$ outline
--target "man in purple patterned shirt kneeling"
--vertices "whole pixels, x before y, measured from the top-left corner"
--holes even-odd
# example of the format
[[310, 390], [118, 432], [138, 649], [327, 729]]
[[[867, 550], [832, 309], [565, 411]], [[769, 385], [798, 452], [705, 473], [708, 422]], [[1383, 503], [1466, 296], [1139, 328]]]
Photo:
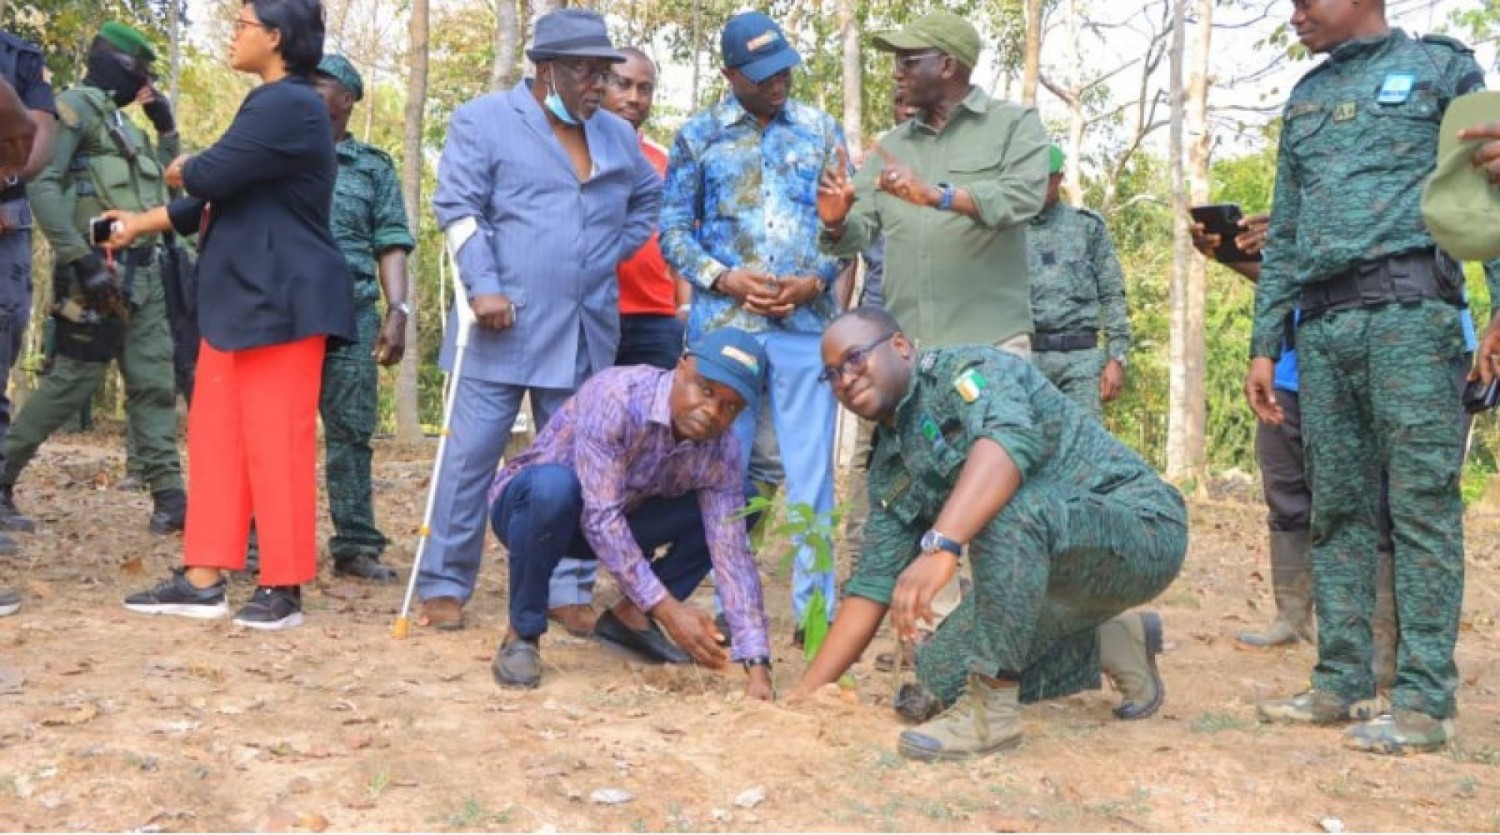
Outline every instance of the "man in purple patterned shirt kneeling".
[[596, 374], [551, 418], [532, 446], [502, 469], [490, 490], [492, 528], [510, 551], [510, 624], [491, 669], [499, 686], [534, 689], [541, 681], [539, 638], [547, 629], [549, 578], [561, 558], [597, 559], [614, 577], [625, 598], [601, 616], [595, 634], [660, 661], [723, 667], [727, 658], [710, 614], [684, 604], [711, 568], [715, 570], [732, 637], [732, 655], [748, 671], [747, 696], [765, 700], [773, 698], [766, 616], [759, 576], [749, 546], [745, 521], [739, 514], [746, 502], [742, 458], [730, 425], [763, 384], [767, 361], [758, 341], [740, 329], [726, 327], [701, 337], [669, 372], [649, 366], [614, 367]]

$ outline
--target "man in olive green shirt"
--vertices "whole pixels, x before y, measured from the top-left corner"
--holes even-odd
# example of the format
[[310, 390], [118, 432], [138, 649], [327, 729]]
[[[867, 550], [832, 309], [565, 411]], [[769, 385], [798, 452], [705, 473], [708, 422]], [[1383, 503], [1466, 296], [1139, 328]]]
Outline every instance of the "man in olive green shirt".
[[971, 343], [995, 344], [1027, 354], [1032, 331], [1025, 223], [1043, 207], [1048, 175], [1047, 137], [1035, 110], [995, 100], [969, 81], [981, 47], [978, 33], [970, 23], [953, 13], [937, 12], [919, 19], [903, 30], [875, 37], [876, 48], [895, 53], [895, 93], [921, 114], [883, 136], [876, 153], [851, 182], [841, 167], [826, 169], [819, 184], [820, 246], [831, 254], [851, 258], [884, 234], [887, 260], [884, 294], [886, 307], [926, 347]]

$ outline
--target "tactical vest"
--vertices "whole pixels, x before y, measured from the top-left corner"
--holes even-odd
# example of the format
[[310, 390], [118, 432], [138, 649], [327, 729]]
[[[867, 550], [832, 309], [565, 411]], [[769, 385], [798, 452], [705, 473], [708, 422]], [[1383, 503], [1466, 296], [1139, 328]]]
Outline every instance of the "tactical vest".
[[73, 201], [75, 226], [87, 237], [89, 230], [88, 221], [109, 208], [138, 213], [165, 205], [169, 199], [163, 168], [155, 156], [153, 147], [143, 132], [123, 116], [105, 91], [87, 86], [77, 86], [65, 93], [61, 103], [74, 108], [84, 130], [63, 182], [64, 194]]

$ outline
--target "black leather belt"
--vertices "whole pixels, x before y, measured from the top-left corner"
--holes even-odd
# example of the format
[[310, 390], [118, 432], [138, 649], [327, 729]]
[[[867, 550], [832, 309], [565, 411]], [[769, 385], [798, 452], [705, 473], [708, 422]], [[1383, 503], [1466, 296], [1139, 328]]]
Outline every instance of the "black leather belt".
[[1401, 252], [1377, 261], [1359, 263], [1301, 289], [1299, 305], [1303, 322], [1333, 311], [1377, 307], [1392, 303], [1412, 304], [1427, 299], [1441, 300], [1459, 306], [1464, 306], [1462, 269], [1451, 257], [1435, 249], [1425, 248]]
[[1073, 331], [1069, 332], [1039, 332], [1033, 335], [1031, 348], [1033, 352], [1062, 352], [1094, 349], [1097, 345], [1097, 333], [1089, 331]]

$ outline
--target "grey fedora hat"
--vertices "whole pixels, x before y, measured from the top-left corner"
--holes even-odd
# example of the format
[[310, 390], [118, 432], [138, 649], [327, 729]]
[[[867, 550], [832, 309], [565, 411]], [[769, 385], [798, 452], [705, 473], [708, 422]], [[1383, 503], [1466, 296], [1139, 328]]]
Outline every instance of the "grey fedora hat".
[[625, 56], [614, 48], [608, 34], [604, 18], [596, 12], [575, 8], [564, 8], [549, 13], [537, 20], [532, 44], [525, 54], [533, 62], [575, 57], [604, 59], [614, 62], [625, 62]]

